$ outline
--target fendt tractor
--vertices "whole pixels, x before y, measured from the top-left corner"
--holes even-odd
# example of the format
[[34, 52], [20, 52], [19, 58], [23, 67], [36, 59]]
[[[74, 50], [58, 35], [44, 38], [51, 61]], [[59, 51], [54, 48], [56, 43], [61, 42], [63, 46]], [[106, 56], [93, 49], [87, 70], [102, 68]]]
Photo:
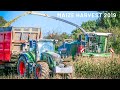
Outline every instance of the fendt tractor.
[[[24, 76], [34, 74], [35, 78], [45, 78], [54, 77], [54, 75], [57, 79], [62, 78], [72, 78], [73, 67], [69, 64], [65, 63], [64, 62], [61, 58], [60, 55], [54, 52], [55, 50], [55, 43], [57, 42], [56, 40], [48, 39], [41, 39], [37, 41], [35, 40], [30, 40], [29, 43], [29, 49], [26, 49], [26, 52], [21, 53], [18, 60], [18, 64], [17, 68], [19, 75]], [[26, 48], [26, 45], [25, 46]]]
[[[62, 61], [59, 55], [59, 54], [53, 52], [55, 52], [53, 48], [54, 48], [54, 46], [48, 47], [48, 50], [46, 45], [50, 46], [47, 43], [53, 44], [48, 40], [46, 41], [45, 39], [45, 48], [44, 47], [44, 46], [41, 48], [45, 49], [44, 51], [47, 49], [47, 51], [49, 52], [39, 52], [41, 54], [33, 53], [33, 52], [37, 52], [40, 48], [40, 46], [34, 48], [38, 48], [36, 49], [32, 49], [33, 50], [32, 52], [31, 50], [31, 41], [29, 40], [33, 40], [35, 43], [35, 45], [40, 45], [41, 40], [41, 31], [39, 28], [35, 28], [23, 27], [22, 28], [18, 27], [11, 27], [11, 24], [21, 17], [26, 15], [30, 14], [47, 17], [49, 18], [56, 19], [55, 17], [51, 17], [45, 14], [38, 13], [34, 12], [28, 11], [12, 20], [11, 21], [6, 23], [4, 26], [0, 27], [0, 68], [4, 69], [8, 74], [8, 72], [9, 68], [11, 70], [16, 69], [16, 64], [17, 66], [17, 71], [19, 75], [23, 77], [24, 76], [28, 76], [32, 73], [34, 73], [34, 77], [37, 78], [46, 78], [46, 76], [48, 77], [49, 70], [52, 74], [50, 75], [55, 76], [56, 76], [60, 78], [62, 77], [67, 78], [71, 78], [73, 74], [73, 66], [66, 64], [67, 63]], [[45, 61], [48, 63], [43, 63], [38, 64], [38, 61]], [[42, 56], [47, 57], [45, 58], [47, 59], [43, 58], [45, 60], [42, 60]], [[48, 64], [49, 68], [47, 68], [47, 64]], [[47, 69], [44, 70], [45, 66]], [[38, 58], [39, 56], [39, 60]], [[40, 42], [37, 42], [38, 41]], [[33, 43], [32, 44], [33, 46]]]
[[[40, 28], [36, 28], [18, 27], [6, 27], [8, 28], [2, 27], [4, 28], [0, 28], [0, 67], [6, 71], [7, 70], [17, 69], [18, 74], [23, 77], [25, 77], [23, 76], [29, 77], [29, 75], [34, 73], [34, 78], [48, 78], [50, 71], [52, 76], [56, 76], [55, 74], [58, 73], [67, 74], [66, 77], [67, 78], [71, 78], [72, 75], [71, 75], [73, 68], [72, 66], [68, 66], [64, 64], [59, 54], [55, 53], [54, 46], [55, 40], [47, 40], [41, 39], [41, 32]], [[57, 75], [57, 79], [58, 78], [62, 78], [62, 75]], [[65, 76], [64, 77], [65, 79]]]

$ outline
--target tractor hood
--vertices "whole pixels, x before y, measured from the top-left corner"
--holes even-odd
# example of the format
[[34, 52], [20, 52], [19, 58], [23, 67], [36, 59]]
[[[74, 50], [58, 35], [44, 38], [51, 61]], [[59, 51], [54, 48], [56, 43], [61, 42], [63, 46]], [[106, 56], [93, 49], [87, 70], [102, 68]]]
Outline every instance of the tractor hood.
[[60, 55], [54, 52], [45, 52], [48, 54], [57, 62], [59, 63], [61, 60], [61, 59]]
[[60, 58], [60, 55], [54, 52], [45, 52], [47, 53], [53, 57], [56, 58]]

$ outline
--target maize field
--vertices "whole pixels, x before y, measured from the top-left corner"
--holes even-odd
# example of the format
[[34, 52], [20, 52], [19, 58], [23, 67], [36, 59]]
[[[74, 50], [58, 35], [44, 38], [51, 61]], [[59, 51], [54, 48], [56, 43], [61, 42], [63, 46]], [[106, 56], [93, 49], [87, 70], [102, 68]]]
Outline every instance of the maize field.
[[[120, 55], [115, 55], [113, 59], [111, 58], [103, 58], [97, 57], [93, 58], [83, 57], [78, 57], [77, 61], [74, 61], [73, 63], [75, 71], [75, 75], [73, 79], [120, 79]], [[34, 78], [29, 78], [17, 76], [17, 74], [11, 74], [7, 76], [5, 76], [1, 71], [0, 74], [0, 79], [32, 79]], [[72, 60], [71, 58], [67, 58], [67, 59], [71, 59]], [[50, 79], [52, 79], [51, 77]]]
[[77, 62], [74, 63], [75, 71], [75, 73], [76, 77], [81, 78], [96, 79], [119, 79], [120, 77], [120, 56], [115, 55], [113, 59], [109, 58], [86, 58], [88, 57], [79, 58]]

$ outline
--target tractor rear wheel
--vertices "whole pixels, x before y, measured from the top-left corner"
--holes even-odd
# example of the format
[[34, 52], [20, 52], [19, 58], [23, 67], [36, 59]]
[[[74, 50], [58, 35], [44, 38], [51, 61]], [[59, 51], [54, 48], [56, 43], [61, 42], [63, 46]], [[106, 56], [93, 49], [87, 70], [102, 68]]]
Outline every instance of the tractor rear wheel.
[[[48, 79], [49, 77], [49, 67], [47, 63], [45, 62], [38, 62], [37, 65], [38, 63], [41, 67], [41, 71], [40, 72], [41, 74], [39, 78], [37, 79]], [[37, 69], [40, 70], [40, 67]]]
[[21, 56], [18, 61], [17, 68], [18, 75], [22, 76], [23, 77], [29, 76], [28, 75], [28, 67], [27, 62], [24, 56]]

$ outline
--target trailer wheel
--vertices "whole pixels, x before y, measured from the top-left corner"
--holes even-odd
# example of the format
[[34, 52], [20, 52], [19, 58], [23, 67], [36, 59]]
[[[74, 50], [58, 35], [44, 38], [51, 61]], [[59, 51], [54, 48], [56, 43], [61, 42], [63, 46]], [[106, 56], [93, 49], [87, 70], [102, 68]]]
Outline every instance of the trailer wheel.
[[23, 76], [21, 77], [26, 77], [28, 74], [28, 67], [27, 62], [24, 56], [21, 56], [18, 61], [17, 68], [18, 75]]
[[37, 79], [48, 79], [49, 77], [49, 71], [50, 73], [49, 68], [49, 67], [47, 63], [45, 62], [38, 62], [39, 65], [40, 63], [41, 69], [41, 76]]

